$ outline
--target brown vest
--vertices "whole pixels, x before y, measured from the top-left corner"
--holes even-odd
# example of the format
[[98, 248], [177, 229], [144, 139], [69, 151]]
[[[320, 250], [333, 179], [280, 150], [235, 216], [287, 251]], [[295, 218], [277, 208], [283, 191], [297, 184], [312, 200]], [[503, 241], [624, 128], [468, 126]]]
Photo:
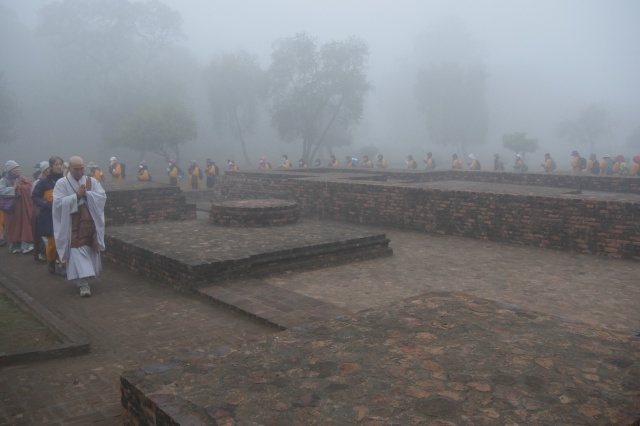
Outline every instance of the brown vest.
[[[82, 205], [78, 206], [78, 212], [71, 214], [71, 248], [78, 248], [84, 246], [92, 247], [95, 251], [99, 250], [96, 228], [87, 205], [87, 199]], [[91, 191], [91, 177], [87, 177], [86, 182], [86, 190]]]

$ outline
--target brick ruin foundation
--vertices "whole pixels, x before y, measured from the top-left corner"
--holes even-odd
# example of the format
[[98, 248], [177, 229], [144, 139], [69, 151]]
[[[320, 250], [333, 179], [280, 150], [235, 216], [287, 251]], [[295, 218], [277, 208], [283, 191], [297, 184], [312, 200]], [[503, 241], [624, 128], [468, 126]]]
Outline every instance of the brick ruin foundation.
[[[247, 199], [282, 199], [298, 204], [301, 217], [341, 221], [344, 228], [334, 230], [345, 242], [319, 242], [347, 249], [324, 258], [332, 261], [350, 252], [348, 223], [389, 226], [425, 232], [640, 260], [640, 178], [473, 172], [421, 172], [312, 169], [262, 172], [231, 172], [219, 177], [215, 190], [184, 192], [167, 186], [107, 188], [109, 199], [106, 213], [108, 220], [106, 259], [178, 287], [188, 282], [211, 285], [202, 290], [212, 299], [226, 300], [230, 309], [244, 310], [233, 296], [224, 298], [225, 287], [217, 287], [211, 276], [227, 277], [252, 275], [243, 268], [253, 262], [243, 254], [241, 233], [233, 237], [240, 246], [216, 249], [234, 255], [213, 265], [210, 258], [181, 257], [164, 249], [153, 239], [172, 231], [176, 237], [203, 234], [193, 224], [197, 205]], [[290, 329], [272, 340], [222, 354], [202, 354], [184, 361], [174, 360], [123, 373], [121, 382], [124, 424], [235, 424], [257, 419], [266, 424], [294, 424], [310, 413], [331, 422], [363, 423], [406, 416], [423, 422], [436, 418], [454, 421], [482, 404], [473, 399], [509, 380], [509, 385], [547, 374], [544, 365], [527, 368], [486, 365], [497, 345], [504, 345], [504, 352], [514, 348], [523, 332], [515, 332], [512, 341], [496, 335], [489, 354], [472, 349], [484, 374], [501, 373], [485, 382], [472, 381], [473, 372], [461, 374], [459, 364], [442, 359], [424, 361], [419, 351], [433, 349], [435, 342], [428, 339], [421, 350], [419, 338], [451, 338], [450, 333], [470, 332], [469, 341], [485, 342], [487, 330], [500, 330], [507, 320], [510, 328], [520, 326], [529, 333], [541, 324], [539, 314], [511, 311], [501, 306], [483, 308], [484, 317], [476, 315], [480, 299], [447, 294], [428, 294], [384, 308]], [[398, 396], [397, 412], [381, 411], [374, 402], [397, 383], [400, 364], [424, 373], [422, 384], [440, 380], [468, 390], [464, 397], [449, 391], [436, 394], [425, 392]], [[575, 371], [573, 352], [567, 352], [567, 360], [558, 358], [554, 348], [583, 340], [593, 327], [547, 319], [540, 336], [557, 336], [559, 342], [540, 346], [568, 371]], [[625, 385], [624, 376], [614, 376], [597, 392], [609, 392], [621, 409], [613, 412], [604, 402], [599, 412], [606, 412], [617, 424], [628, 424], [636, 415], [626, 411], [632, 397]], [[388, 330], [394, 330], [394, 337], [407, 344], [407, 363], [383, 366], [390, 371], [371, 382], [367, 380], [381, 371], [382, 360], [397, 359], [398, 353], [387, 353]], [[254, 257], [255, 263], [267, 267], [260, 272], [282, 270], [273, 260], [288, 262], [295, 248], [282, 246]], [[442, 309], [453, 310], [463, 326], [450, 329], [430, 321]], [[356, 246], [361, 240], [374, 239], [374, 256], [391, 254], [384, 235], [353, 235]], [[343, 347], [353, 348], [354, 341], [369, 346], [359, 349], [360, 364], [352, 362], [356, 354], [336, 352], [330, 342], [344, 335]], [[620, 334], [609, 338], [600, 331], [601, 345], [591, 345], [594, 351], [623, 345]], [[133, 241], [126, 229], [131, 226], [151, 226], [144, 241]], [[417, 333], [404, 318], [412, 308], [414, 318], [424, 319], [427, 333]], [[544, 413], [569, 407], [550, 399], [538, 408]], [[585, 422], [584, 412], [569, 406], [570, 423]], [[498, 404], [490, 409], [512, 417], [529, 411], [507, 411]], [[324, 223], [303, 233], [311, 238], [324, 232]], [[287, 328], [285, 316], [267, 319], [280, 328]], [[542, 394], [551, 394], [558, 377], [552, 377]], [[310, 358], [308, 347], [330, 348]], [[418, 390], [409, 374], [403, 388]], [[584, 354], [585, 358], [601, 359], [601, 353]], [[374, 322], [400, 320], [400, 325]], [[163, 225], [170, 220], [179, 221], [180, 225]], [[318, 375], [316, 369], [323, 368], [328, 372]], [[319, 266], [315, 261], [302, 267]], [[233, 233], [235, 228], [219, 227]], [[312, 384], [314, 392], [304, 390]], [[468, 356], [463, 366], [471, 365]], [[363, 397], [353, 396], [356, 389]]]
[[374, 225], [390, 226], [425, 232], [465, 237], [640, 260], [640, 179], [633, 177], [586, 176], [445, 171], [441, 172], [385, 171], [307, 169], [288, 172], [230, 172], [219, 178], [215, 193], [216, 199], [277, 198], [291, 200], [299, 204], [302, 216]]

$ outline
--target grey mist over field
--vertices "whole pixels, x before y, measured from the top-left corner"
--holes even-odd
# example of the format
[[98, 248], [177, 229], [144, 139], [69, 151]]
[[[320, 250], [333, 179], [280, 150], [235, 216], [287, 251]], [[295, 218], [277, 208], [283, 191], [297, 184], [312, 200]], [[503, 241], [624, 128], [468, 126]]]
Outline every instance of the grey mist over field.
[[152, 2], [121, 0], [90, 1], [0, 0], [0, 142], [4, 158], [28, 164], [56, 155], [79, 154], [105, 168], [112, 154], [133, 165], [144, 157], [157, 171], [164, 170], [164, 159], [178, 157], [184, 169], [190, 159], [212, 158], [224, 168], [227, 158], [234, 158], [241, 168], [256, 168], [261, 155], [276, 166], [284, 153], [297, 165], [298, 158], [327, 160], [331, 152], [342, 162], [345, 157], [384, 154], [392, 167], [401, 167], [410, 153], [420, 164], [430, 150], [441, 168], [448, 168], [452, 152], [465, 156], [473, 152], [487, 170], [497, 152], [509, 167], [516, 152], [502, 146], [505, 134], [538, 145], [522, 145], [534, 172], [546, 151], [551, 153], [561, 170], [567, 170], [574, 148], [586, 157], [589, 153], [632, 156], [640, 153], [640, 57], [636, 41], [640, 40], [640, 3], [636, 0], [591, 1], [587, 0], [534, 1], [248, 0], [229, 1], [171, 0]]

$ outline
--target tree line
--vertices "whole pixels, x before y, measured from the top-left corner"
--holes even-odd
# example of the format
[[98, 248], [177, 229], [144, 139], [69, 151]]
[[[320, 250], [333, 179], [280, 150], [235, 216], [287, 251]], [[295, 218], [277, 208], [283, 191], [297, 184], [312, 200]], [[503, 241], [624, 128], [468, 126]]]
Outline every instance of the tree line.
[[[321, 43], [310, 34], [300, 33], [273, 42], [269, 66], [264, 70], [255, 55], [242, 50], [218, 55], [202, 71], [185, 50], [176, 46], [184, 38], [181, 15], [159, 1], [136, 2], [128, 0], [65, 0], [44, 6], [39, 10], [37, 32], [20, 46], [39, 45], [39, 58], [45, 62], [33, 70], [35, 84], [42, 89], [40, 93], [25, 93], [8, 82], [0, 69], [0, 144], [16, 140], [16, 124], [24, 112], [36, 104], [43, 113], [40, 118], [51, 127], [49, 132], [63, 138], [74, 125], [88, 132], [98, 129], [105, 146], [128, 148], [139, 153], [141, 159], [148, 153], [179, 160], [181, 147], [198, 138], [198, 114], [189, 90], [206, 92], [208, 113], [215, 129], [240, 145], [246, 162], [251, 162], [247, 149], [247, 138], [257, 132], [260, 116], [265, 114], [281, 139], [296, 146], [304, 160], [311, 163], [318, 156], [352, 142], [351, 131], [362, 119], [366, 98], [374, 88], [368, 76], [369, 46], [358, 36]], [[415, 70], [415, 106], [421, 115], [430, 144], [448, 146], [465, 154], [469, 146], [486, 143], [489, 115], [486, 100], [487, 73], [481, 59], [435, 58]], [[557, 135], [574, 143], [594, 146], [609, 135], [610, 119], [603, 105], [593, 104], [574, 118], [558, 123]], [[526, 132], [513, 131], [503, 138], [511, 149], [527, 152], [537, 148], [537, 139], [526, 138]], [[640, 126], [629, 139], [629, 143], [640, 147]], [[437, 33], [428, 42], [437, 43]], [[5, 32], [12, 26], [3, 21]]]

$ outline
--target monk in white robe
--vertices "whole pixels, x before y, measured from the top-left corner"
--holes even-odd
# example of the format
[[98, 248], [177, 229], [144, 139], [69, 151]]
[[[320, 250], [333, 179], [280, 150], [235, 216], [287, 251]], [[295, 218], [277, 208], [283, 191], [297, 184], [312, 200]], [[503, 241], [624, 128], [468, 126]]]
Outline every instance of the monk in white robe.
[[88, 278], [97, 277], [101, 270], [101, 264], [100, 251], [105, 251], [104, 238], [105, 221], [104, 214], [104, 208], [106, 201], [106, 194], [99, 181], [89, 176], [84, 176], [84, 162], [82, 158], [75, 156], [69, 160], [69, 174], [57, 181], [53, 193], [53, 207], [52, 212], [55, 243], [59, 257], [62, 263], [66, 265], [67, 279], [76, 283], [82, 297], [87, 297], [91, 295]]

